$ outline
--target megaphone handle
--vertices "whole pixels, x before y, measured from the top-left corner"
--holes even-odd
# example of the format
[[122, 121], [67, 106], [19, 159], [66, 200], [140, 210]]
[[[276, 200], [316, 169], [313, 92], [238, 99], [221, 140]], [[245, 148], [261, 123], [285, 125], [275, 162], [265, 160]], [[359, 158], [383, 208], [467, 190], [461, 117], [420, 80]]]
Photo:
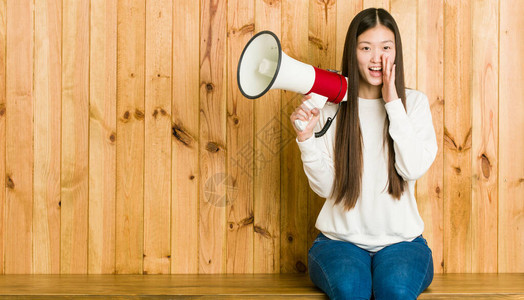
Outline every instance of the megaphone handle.
[[[311, 98], [303, 102], [304, 106], [305, 106], [310, 110], [314, 109], [315, 108], [322, 109], [327, 101], [328, 97], [323, 96], [315, 93], [310, 93], [311, 97]], [[306, 121], [308, 122], [297, 119], [294, 124], [295, 124], [295, 126], [299, 131], [303, 131], [306, 127], [310, 120]]]

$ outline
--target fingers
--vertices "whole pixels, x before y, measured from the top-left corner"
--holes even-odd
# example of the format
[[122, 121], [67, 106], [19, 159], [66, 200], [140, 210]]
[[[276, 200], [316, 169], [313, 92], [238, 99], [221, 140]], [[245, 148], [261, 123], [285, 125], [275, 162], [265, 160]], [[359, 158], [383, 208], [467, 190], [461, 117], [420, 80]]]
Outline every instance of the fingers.
[[[290, 116], [290, 119], [292, 123], [293, 127], [297, 133], [297, 137], [302, 141], [310, 137], [320, 117], [320, 110], [317, 108], [312, 108], [305, 103], [305, 102], [313, 97], [311, 95], [307, 95], [302, 98], [302, 104], [295, 109]], [[297, 128], [295, 122], [296, 120], [300, 120], [306, 123], [305, 128], [301, 130]]]
[[389, 79], [391, 75], [391, 64], [392, 66], [391, 59], [391, 58], [388, 54], [387, 61], [387, 75]]
[[295, 109], [295, 110], [291, 115], [290, 117], [291, 121], [296, 121], [294, 120], [299, 119], [303, 121], [308, 121], [311, 117], [313, 115], [311, 111], [307, 109], [303, 109], [302, 106], [300, 106]]
[[291, 117], [295, 119], [299, 119], [304, 121], [308, 121], [313, 115], [313, 113], [310, 109], [305, 103], [307, 100], [311, 99], [312, 95], [305, 95], [302, 99], [302, 104], [298, 107], [295, 110], [292, 114]]
[[383, 79], [384, 81], [387, 77], [387, 65], [386, 54], [383, 54], [381, 58], [382, 58], [382, 69]]
[[392, 62], [391, 56], [387, 54], [383, 54], [382, 57], [383, 80], [385, 82], [389, 82], [393, 80], [394, 80], [394, 73], [396, 65]]
[[391, 66], [390, 66], [391, 64], [389, 55], [386, 55], [385, 53], [385, 63], [383, 68], [384, 72], [384, 75], [388, 80], [390, 76]]
[[306, 127], [306, 131], [312, 131], [316, 125], [318, 120], [320, 117], [319, 113], [315, 114], [317, 115], [313, 115], [313, 116]]
[[383, 79], [384, 81], [387, 77], [387, 59], [386, 54], [384, 54], [381, 56], [382, 64], [382, 69]]
[[306, 95], [302, 98], [302, 102], [304, 102], [310, 99], [311, 99], [312, 96], [310, 95]]
[[395, 80], [395, 76], [396, 72], [395, 74], [396, 68], [396, 64], [393, 64], [391, 74], [390, 79], [393, 83]]
[[[310, 103], [305, 102], [312, 98], [312, 95], [304, 95], [302, 99], [301, 98], [302, 103], [295, 109], [290, 116], [290, 120], [293, 122], [296, 120], [300, 120], [305, 121], [309, 123], [313, 120], [320, 115], [320, 109], [315, 107]], [[314, 125], [317, 122], [313, 122]]]

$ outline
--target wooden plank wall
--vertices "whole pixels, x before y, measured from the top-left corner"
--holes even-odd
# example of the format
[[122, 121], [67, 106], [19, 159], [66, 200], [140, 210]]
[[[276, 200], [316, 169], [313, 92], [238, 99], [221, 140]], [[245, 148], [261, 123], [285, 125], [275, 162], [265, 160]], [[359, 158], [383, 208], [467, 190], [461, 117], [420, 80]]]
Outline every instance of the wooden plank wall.
[[116, 143], [116, 45], [117, 21], [116, 17], [117, 1], [96, 0], [91, 2], [90, 43], [90, 91], [89, 124], [89, 207], [88, 273], [115, 273], [115, 239]]
[[0, 274], [4, 273], [5, 241], [5, 225], [6, 227], [5, 218], [5, 203], [6, 195], [5, 191], [6, 181], [5, 171], [6, 131], [6, 116], [6, 67], [6, 16], [7, 0], [0, 1]]
[[321, 68], [340, 69], [346, 29], [354, 15], [366, 7], [382, 7], [390, 11], [398, 23], [402, 34], [407, 86], [424, 91], [430, 102], [439, 148], [433, 167], [417, 183], [418, 207], [426, 225], [424, 234], [432, 248], [436, 272], [524, 272], [524, 201], [524, 79], [518, 68], [524, 65], [524, 2], [515, 0], [362, 0], [346, 1], [288, 0], [112, 1], [90, 0], [0, 0], [0, 186], [5, 187], [0, 194], [0, 273], [53, 274], [281, 273], [307, 272], [307, 251], [317, 233], [314, 224], [323, 201], [309, 189], [289, 118], [302, 96], [286, 91], [273, 91], [253, 102], [240, 94], [236, 80], [237, 61], [246, 42], [257, 32], [270, 29], [280, 37], [283, 51], [292, 57]]
[[35, 66], [34, 71], [35, 111], [40, 112], [34, 115], [34, 164], [33, 168], [34, 178], [34, 184], [33, 201], [34, 205], [33, 226], [34, 233], [33, 240], [33, 273], [40, 274], [60, 274], [60, 209], [61, 189], [60, 185], [61, 145], [61, 81], [56, 79], [61, 78], [62, 37], [62, 5], [55, 1], [37, 1], [35, 5]]
[[137, 1], [118, 1], [117, 14], [117, 101], [116, 108], [117, 114], [116, 149], [117, 153], [116, 174], [116, 219], [115, 271], [119, 274], [143, 274], [144, 236], [144, 136], [145, 127], [144, 123], [145, 71], [145, 1], [135, 0]]

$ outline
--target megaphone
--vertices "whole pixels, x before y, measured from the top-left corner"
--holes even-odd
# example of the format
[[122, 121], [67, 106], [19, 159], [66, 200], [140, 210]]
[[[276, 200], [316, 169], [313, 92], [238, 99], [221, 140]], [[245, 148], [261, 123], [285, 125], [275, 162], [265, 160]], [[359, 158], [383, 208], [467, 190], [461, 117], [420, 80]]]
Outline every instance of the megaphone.
[[[308, 100], [303, 104], [310, 110], [314, 108], [322, 109], [326, 102], [339, 103], [347, 100], [347, 78], [334, 72], [321, 69], [291, 58], [282, 51], [281, 43], [276, 35], [270, 31], [261, 31], [251, 38], [243, 50], [238, 64], [237, 75], [238, 86], [243, 96], [250, 99], [255, 99], [262, 96], [271, 89], [282, 89], [313, 96]], [[295, 126], [300, 131], [304, 130], [308, 123], [301, 120], [295, 120]]]

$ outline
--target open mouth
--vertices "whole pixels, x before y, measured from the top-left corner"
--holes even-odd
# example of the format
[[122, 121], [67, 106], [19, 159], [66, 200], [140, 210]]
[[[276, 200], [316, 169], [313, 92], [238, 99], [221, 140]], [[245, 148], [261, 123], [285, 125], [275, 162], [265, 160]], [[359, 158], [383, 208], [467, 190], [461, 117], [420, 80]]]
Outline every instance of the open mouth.
[[382, 67], [372, 67], [368, 68], [370, 72], [370, 75], [374, 77], [378, 77], [382, 76]]

